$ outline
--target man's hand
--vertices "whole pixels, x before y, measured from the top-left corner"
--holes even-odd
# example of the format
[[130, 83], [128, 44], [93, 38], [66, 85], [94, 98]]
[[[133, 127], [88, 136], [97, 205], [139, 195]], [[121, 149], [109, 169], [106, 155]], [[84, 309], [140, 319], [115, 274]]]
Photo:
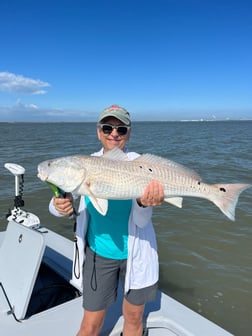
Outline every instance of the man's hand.
[[164, 189], [162, 185], [158, 182], [154, 180], [147, 185], [147, 186], [144, 191], [144, 193], [137, 201], [140, 206], [154, 206], [161, 205], [164, 199]]

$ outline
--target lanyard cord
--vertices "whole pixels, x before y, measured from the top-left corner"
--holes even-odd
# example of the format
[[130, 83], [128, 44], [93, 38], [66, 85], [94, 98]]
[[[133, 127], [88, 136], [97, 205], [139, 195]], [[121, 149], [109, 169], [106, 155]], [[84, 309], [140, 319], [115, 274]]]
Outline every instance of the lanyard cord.
[[[79, 214], [75, 209], [73, 206], [73, 211], [69, 218], [70, 219], [74, 220], [73, 230], [74, 232], [74, 241], [75, 251], [73, 263], [73, 271], [74, 275], [78, 280], [80, 277], [80, 261], [79, 250], [77, 240], [76, 230], [77, 222], [77, 217]], [[66, 197], [66, 193], [55, 185], [49, 182], [46, 183], [52, 188], [52, 189], [54, 193], [55, 197], [65, 198]]]
[[14, 312], [14, 307], [12, 307], [6, 292], [2, 283], [0, 281], [0, 287], [1, 287], [7, 302], [10, 309], [10, 312], [9, 310], [8, 314], [12, 314], [14, 318], [17, 322], [21, 322], [21, 320], [19, 320], [16, 316]]
[[77, 223], [77, 217], [78, 215], [75, 209], [72, 215], [73, 217], [74, 215], [74, 227], [73, 225], [74, 233], [74, 241], [75, 251], [73, 265], [73, 272], [76, 279], [80, 279], [80, 260], [79, 249], [77, 241], [76, 229]]

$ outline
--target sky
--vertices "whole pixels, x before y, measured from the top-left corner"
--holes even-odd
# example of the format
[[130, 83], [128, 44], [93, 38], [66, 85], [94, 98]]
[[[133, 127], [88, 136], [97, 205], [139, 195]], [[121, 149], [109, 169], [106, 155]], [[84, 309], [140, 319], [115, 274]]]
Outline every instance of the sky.
[[0, 122], [27, 121], [96, 121], [102, 109], [113, 104], [118, 104], [126, 108], [131, 114], [133, 120], [187, 120], [252, 119], [252, 2], [247, 0], [37, 0], [0, 0]]

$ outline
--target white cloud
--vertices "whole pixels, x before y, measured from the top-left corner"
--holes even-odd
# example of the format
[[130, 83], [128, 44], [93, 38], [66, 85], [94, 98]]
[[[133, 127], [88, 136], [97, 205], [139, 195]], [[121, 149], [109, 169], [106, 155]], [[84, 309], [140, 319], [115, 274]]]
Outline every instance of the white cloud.
[[31, 103], [30, 104], [26, 104], [22, 103], [20, 99], [19, 98], [16, 102], [16, 104], [10, 109], [28, 110], [28, 111], [31, 110], [36, 110], [40, 108], [35, 104]]
[[34, 79], [22, 76], [23, 75], [17, 75], [13, 73], [7, 72], [0, 72], [0, 91], [15, 93], [21, 93], [34, 95], [38, 95], [45, 94], [47, 91], [43, 89], [50, 86], [50, 84], [46, 82], [44, 82], [38, 79]]
[[36, 110], [40, 108], [35, 104], [29, 104], [28, 106], [31, 108]]
[[[0, 122], [23, 121], [32, 121], [36, 122], [53, 121], [90, 121], [90, 112], [91, 111], [71, 110], [53, 107], [45, 107], [32, 103], [25, 103], [20, 100], [22, 99], [17, 99], [14, 105], [8, 106], [0, 106]], [[97, 117], [98, 116], [94, 116], [91, 121], [96, 121]]]

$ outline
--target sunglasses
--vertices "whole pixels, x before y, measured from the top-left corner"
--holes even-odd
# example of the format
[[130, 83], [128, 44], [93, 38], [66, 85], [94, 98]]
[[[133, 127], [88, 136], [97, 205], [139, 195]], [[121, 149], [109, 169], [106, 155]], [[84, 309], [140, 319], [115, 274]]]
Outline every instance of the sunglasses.
[[116, 128], [118, 135], [122, 136], [127, 134], [127, 133], [130, 128], [130, 126], [116, 126], [108, 124], [99, 124], [99, 125], [101, 129], [104, 134], [111, 134], [114, 128], [115, 130]]

